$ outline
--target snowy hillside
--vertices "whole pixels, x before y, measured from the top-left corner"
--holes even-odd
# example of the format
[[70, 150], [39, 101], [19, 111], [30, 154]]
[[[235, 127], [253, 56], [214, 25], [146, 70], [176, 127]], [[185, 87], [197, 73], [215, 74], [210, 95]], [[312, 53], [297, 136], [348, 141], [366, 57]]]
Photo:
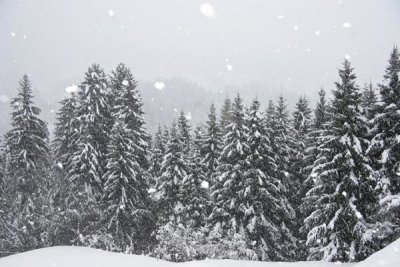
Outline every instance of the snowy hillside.
[[[50, 248], [40, 249], [11, 256], [0, 259], [0, 266], [3, 267], [111, 267], [129, 267], [133, 266], [148, 267], [166, 267], [179, 265], [179, 267], [194, 267], [198, 266], [207, 267], [276, 267], [329, 267], [338, 266], [338, 263], [316, 262], [276, 263], [268, 262], [256, 262], [225, 260], [215, 260], [195, 261], [178, 264], [144, 256], [130, 255], [108, 252], [91, 248], [79, 247], [52, 247]], [[339, 264], [345, 267], [396, 267], [400, 266], [400, 239], [384, 249], [376, 253], [363, 262], [356, 264]]]
[[[273, 267], [277, 266], [282, 267], [331, 267], [338, 265], [334, 263], [318, 262], [279, 263], [244, 261], [222, 260], [213, 260], [197, 261], [182, 263], [174, 263], [143, 256], [131, 255], [107, 252], [100, 250], [82, 247], [53, 247], [51, 248], [40, 249], [19, 254], [0, 259], [0, 266], [3, 267], [166, 267], [179, 265], [179, 267], [197, 267], [195, 266], [209, 267]], [[354, 264], [341, 264], [347, 267], [354, 266]]]

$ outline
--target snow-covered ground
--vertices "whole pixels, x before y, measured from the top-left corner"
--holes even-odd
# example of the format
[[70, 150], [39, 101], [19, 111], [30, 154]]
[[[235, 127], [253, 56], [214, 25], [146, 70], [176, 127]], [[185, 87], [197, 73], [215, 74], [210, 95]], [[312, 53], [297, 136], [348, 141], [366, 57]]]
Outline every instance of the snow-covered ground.
[[315, 262], [282, 263], [272, 262], [235, 261], [231, 260], [214, 260], [196, 261], [177, 264], [143, 256], [131, 255], [107, 252], [100, 250], [82, 247], [55, 247], [40, 249], [6, 257], [0, 259], [0, 267], [167, 267], [180, 265], [178, 267], [245, 267], [332, 267], [340, 265], [346, 267], [400, 267], [400, 239], [381, 251], [373, 255], [363, 262], [356, 264], [343, 264], [337, 263]]

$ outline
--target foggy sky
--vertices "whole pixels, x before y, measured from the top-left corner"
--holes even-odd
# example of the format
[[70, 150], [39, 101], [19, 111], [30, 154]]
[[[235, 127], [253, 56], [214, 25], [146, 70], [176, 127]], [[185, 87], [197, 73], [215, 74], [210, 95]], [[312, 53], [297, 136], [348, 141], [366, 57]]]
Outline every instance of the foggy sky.
[[361, 86], [365, 81], [381, 82], [390, 51], [395, 43], [400, 44], [400, 0], [277, 0], [273, 1], [259, 0], [209, 0], [215, 11], [215, 15], [211, 17], [204, 16], [200, 11], [200, 5], [206, 1], [188, 0], [143, 0], [121, 1], [94, 0], [90, 1], [68, 0], [63, 1], [37, 0], [0, 0], [0, 93], [3, 106], [6, 98], [14, 96], [18, 81], [24, 73], [29, 73], [35, 88], [47, 102], [59, 102], [65, 94], [65, 87], [80, 82], [89, 65], [97, 61], [108, 73], [120, 62], [126, 63], [139, 81], [161, 81], [173, 77], [182, 77], [200, 85], [209, 90], [220, 90], [227, 88], [243, 87], [254, 83], [274, 95], [281, 92], [291, 97], [306, 93], [312, 100], [321, 86], [331, 90], [337, 77], [337, 70], [346, 54], [353, 63]]

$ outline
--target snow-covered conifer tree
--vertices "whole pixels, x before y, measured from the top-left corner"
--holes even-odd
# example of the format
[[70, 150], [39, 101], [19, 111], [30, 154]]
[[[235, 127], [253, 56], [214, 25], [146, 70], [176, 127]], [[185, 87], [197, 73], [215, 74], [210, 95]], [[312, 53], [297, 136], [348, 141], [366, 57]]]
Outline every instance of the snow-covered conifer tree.
[[216, 110], [213, 103], [210, 107], [206, 128], [206, 132], [204, 137], [202, 149], [204, 153], [204, 157], [202, 161], [206, 169], [206, 179], [210, 185], [214, 185], [215, 173], [219, 163], [218, 159], [220, 155], [222, 143], [221, 136], [221, 131], [217, 121], [217, 117]]
[[336, 83], [336, 88], [333, 92], [334, 98], [332, 102], [332, 120], [329, 126], [331, 133], [327, 140], [319, 147], [319, 154], [311, 174], [314, 180], [313, 188], [307, 193], [306, 201], [312, 202], [314, 206], [312, 213], [305, 219], [303, 228], [308, 231], [307, 242], [309, 249], [308, 259], [312, 260], [323, 259], [327, 261], [340, 261], [345, 262], [363, 260], [366, 248], [361, 245], [364, 241], [364, 233], [368, 230], [371, 209], [374, 205], [373, 194], [372, 190], [374, 182], [370, 177], [370, 169], [365, 153], [368, 143], [366, 139], [367, 129], [366, 122], [361, 115], [361, 95], [355, 81], [356, 77], [349, 61], [345, 60], [343, 68], [339, 70], [340, 81]]
[[371, 121], [373, 126], [371, 132], [373, 136], [368, 152], [369, 158], [372, 160], [378, 182], [380, 204], [382, 208], [379, 215], [381, 224], [379, 227], [380, 231], [381, 246], [384, 246], [400, 236], [400, 177], [399, 179], [400, 167], [399, 161], [400, 153], [400, 145], [399, 141], [400, 127], [399, 123], [400, 117], [400, 54], [398, 48], [394, 47], [390, 57], [388, 66], [386, 68], [383, 84], [379, 85], [380, 95], [380, 100], [376, 115]]
[[230, 123], [231, 113], [232, 103], [230, 99], [231, 98], [226, 97], [224, 101], [223, 105], [220, 112], [220, 119], [219, 124], [223, 137], [227, 132], [227, 127]]
[[24, 75], [19, 83], [18, 96], [12, 100], [11, 128], [6, 135], [6, 173], [8, 185], [7, 186], [7, 202], [11, 212], [10, 216], [5, 215], [13, 221], [13, 227], [18, 233], [19, 238], [18, 251], [22, 251], [40, 247], [45, 238], [42, 231], [45, 226], [45, 213], [49, 203], [47, 203], [48, 184], [49, 160], [49, 144], [48, 146], [49, 133], [47, 127], [47, 123], [39, 118], [40, 113], [40, 109], [34, 106], [31, 85], [28, 75]]
[[260, 111], [260, 103], [256, 98], [252, 103], [246, 115], [245, 123], [247, 127], [245, 128], [248, 148], [245, 152], [246, 156], [244, 171], [244, 176], [243, 187], [239, 189], [239, 193], [244, 199], [243, 203], [244, 215], [243, 225], [248, 237], [250, 248], [256, 251], [258, 255], [258, 259], [271, 261], [282, 260], [286, 260], [286, 255], [281, 252], [282, 248], [279, 243], [280, 231], [279, 217], [280, 201], [279, 183], [276, 177], [277, 171], [274, 152], [269, 139], [269, 128], [266, 127], [263, 115]]

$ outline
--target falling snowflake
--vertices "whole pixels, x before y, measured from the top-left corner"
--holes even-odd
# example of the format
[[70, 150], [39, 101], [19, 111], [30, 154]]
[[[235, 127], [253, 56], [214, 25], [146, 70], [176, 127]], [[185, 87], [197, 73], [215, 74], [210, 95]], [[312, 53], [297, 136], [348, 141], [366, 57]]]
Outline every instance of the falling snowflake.
[[232, 71], [233, 70], [233, 66], [231, 64], [227, 64], [226, 67], [228, 71]]
[[187, 120], [191, 120], [192, 119], [192, 115], [191, 112], [188, 112], [186, 116], [185, 116]]
[[294, 25], [293, 28], [296, 32], [299, 28], [299, 26], [298, 25]]
[[209, 183], [206, 181], [202, 181], [201, 183], [201, 187], [203, 188], [207, 188], [205, 189], [209, 188]]
[[161, 81], [157, 82], [155, 82], [154, 87], [159, 90], [163, 90], [165, 87], [165, 83]]
[[110, 9], [108, 12], [109, 16], [112, 17], [114, 16], [114, 11]]
[[342, 24], [342, 27], [345, 28], [351, 28], [352, 27], [351, 23], [347, 22], [346, 22]]
[[204, 3], [200, 5], [200, 12], [205, 16], [211, 18], [215, 16], [215, 11], [212, 5], [208, 3]]
[[282, 15], [278, 15], [277, 18], [279, 19], [283, 19], [285, 17]]
[[129, 84], [130, 83], [126, 80], [123, 80], [122, 83], [123, 86], [128, 86]]
[[155, 193], [156, 191], [156, 189], [154, 188], [149, 188], [148, 191], [148, 193], [152, 194], [150, 193]]
[[11, 32], [11, 37], [15, 37], [17, 35], [13, 32]]
[[57, 165], [60, 169], [63, 169], [63, 164], [60, 162], [58, 162]]
[[73, 94], [77, 92], [78, 90], [78, 86], [76, 85], [72, 85], [67, 87], [66, 87], [65, 91], [69, 94]]
[[319, 30], [316, 30], [315, 33], [316, 36], [320, 36], [320, 34], [321, 34]]
[[345, 54], [344, 57], [346, 60], [350, 60], [351, 58], [352, 57], [348, 54]]

